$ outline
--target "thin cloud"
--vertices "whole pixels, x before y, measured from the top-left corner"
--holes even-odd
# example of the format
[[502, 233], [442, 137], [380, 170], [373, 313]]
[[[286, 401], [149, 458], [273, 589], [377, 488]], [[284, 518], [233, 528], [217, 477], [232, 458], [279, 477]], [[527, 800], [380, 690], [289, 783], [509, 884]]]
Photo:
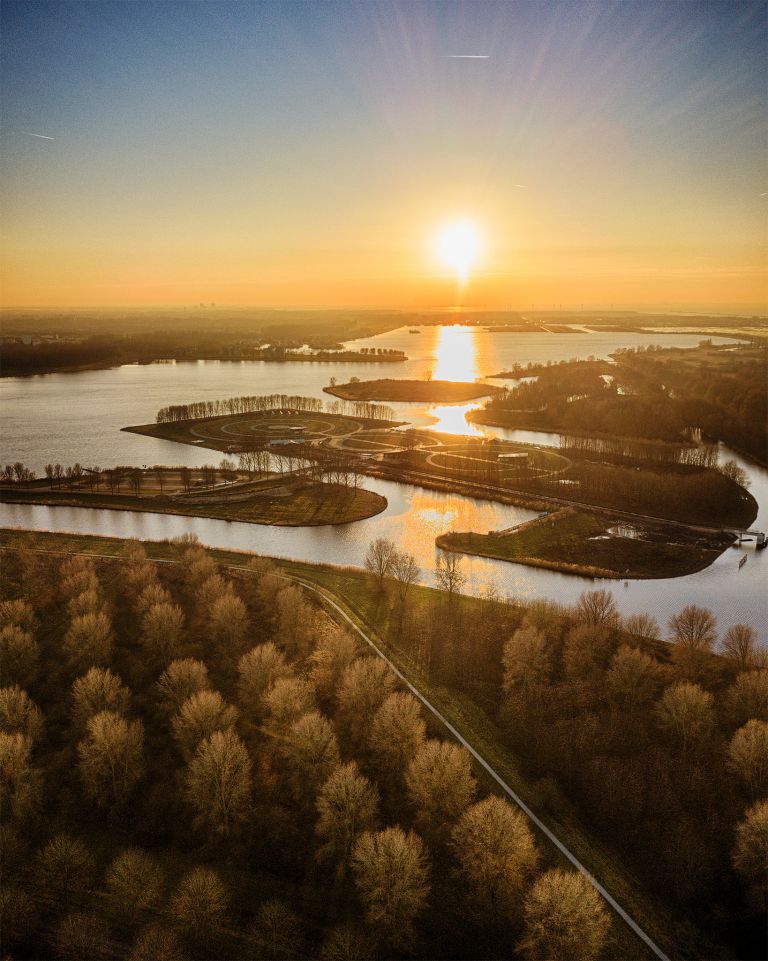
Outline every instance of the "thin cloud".
[[25, 131], [21, 131], [26, 135], [37, 138], [42, 139], [53, 141], [56, 139], [53, 137], [36, 133]]

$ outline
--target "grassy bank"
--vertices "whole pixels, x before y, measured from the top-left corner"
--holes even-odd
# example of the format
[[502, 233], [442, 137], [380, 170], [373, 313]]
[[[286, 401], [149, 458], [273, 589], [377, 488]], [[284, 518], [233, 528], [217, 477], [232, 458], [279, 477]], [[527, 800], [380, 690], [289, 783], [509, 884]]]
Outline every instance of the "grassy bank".
[[566, 509], [524, 525], [507, 534], [451, 533], [440, 535], [436, 540], [437, 547], [449, 550], [595, 578], [634, 578], [645, 579], [677, 577], [696, 572], [710, 565], [732, 541], [728, 535], [698, 535], [680, 528], [647, 527], [638, 528], [616, 518]]
[[4, 502], [136, 511], [208, 518], [276, 526], [314, 526], [344, 524], [366, 519], [382, 512], [387, 506], [386, 498], [372, 491], [329, 484], [310, 484], [286, 485], [254, 494], [242, 500], [209, 498], [204, 504], [189, 505], [167, 497], [143, 497], [124, 494], [93, 493], [82, 491], [45, 491], [0, 489], [0, 501]]
[[473, 383], [438, 380], [378, 379], [324, 387], [325, 392], [346, 400], [396, 401], [406, 402], [462, 402], [499, 393], [501, 389], [484, 383]]

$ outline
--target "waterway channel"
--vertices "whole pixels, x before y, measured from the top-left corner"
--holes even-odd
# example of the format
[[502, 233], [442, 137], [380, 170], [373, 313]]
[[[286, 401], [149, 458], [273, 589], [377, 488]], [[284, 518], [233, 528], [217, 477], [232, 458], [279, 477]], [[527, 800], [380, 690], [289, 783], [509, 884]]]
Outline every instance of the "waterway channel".
[[[155, 411], [164, 404], [248, 393], [281, 392], [320, 396], [329, 379], [417, 376], [430, 369], [435, 379], [472, 380], [490, 375], [515, 363], [544, 362], [565, 357], [605, 356], [619, 346], [661, 342], [670, 346], [689, 346], [700, 338], [684, 334], [572, 334], [568, 335], [498, 334], [462, 328], [423, 328], [423, 334], [410, 336], [403, 329], [362, 342], [366, 346], [403, 347], [411, 358], [405, 365], [202, 363], [147, 366], [1, 380], [3, 462], [21, 460], [40, 472], [46, 462], [97, 464], [202, 464], [220, 459], [217, 453], [119, 431], [123, 425], [153, 421]], [[508, 527], [532, 516], [530, 511], [378, 479], [366, 479], [366, 486], [386, 496], [389, 507], [380, 515], [355, 524], [314, 528], [275, 528], [217, 520], [120, 511], [0, 504], [0, 526], [149, 539], [164, 539], [192, 531], [205, 544], [309, 561], [360, 566], [371, 539], [385, 535], [416, 556], [426, 583], [433, 581], [436, 535], [451, 529], [484, 531]], [[671, 615], [686, 604], [699, 604], [714, 609], [721, 632], [737, 621], [751, 624], [768, 644], [768, 551], [756, 552], [753, 544], [729, 549], [706, 570], [682, 578], [648, 581], [598, 581], [478, 557], [464, 559], [469, 591], [480, 592], [492, 584], [502, 593], [524, 599], [544, 597], [571, 604], [583, 590], [601, 585], [612, 591], [623, 613], [649, 612], [664, 626]], [[462, 417], [470, 405], [396, 405], [398, 414], [411, 421], [457, 432], [470, 431]], [[736, 459], [748, 472], [751, 491], [761, 507], [755, 527], [768, 530], [768, 472], [723, 449], [721, 457]], [[534, 443], [551, 443], [554, 436], [479, 428], [481, 432]], [[748, 562], [739, 569], [739, 559], [746, 554]]]

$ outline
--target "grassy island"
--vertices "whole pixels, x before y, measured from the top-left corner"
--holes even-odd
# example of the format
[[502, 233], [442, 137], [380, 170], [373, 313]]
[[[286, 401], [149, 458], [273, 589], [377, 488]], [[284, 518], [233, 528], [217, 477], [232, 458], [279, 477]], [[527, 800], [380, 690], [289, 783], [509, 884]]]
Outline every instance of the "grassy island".
[[[266, 447], [289, 440], [296, 444], [307, 444], [326, 439], [350, 435], [361, 431], [399, 425], [396, 421], [366, 416], [366, 411], [354, 416], [313, 411], [301, 411], [293, 409], [276, 409], [199, 417], [188, 417], [149, 424], [126, 426], [122, 430], [229, 453]], [[365, 408], [374, 408], [373, 404], [360, 404]], [[381, 413], [377, 410], [370, 413]]]
[[437, 546], [443, 549], [559, 571], [564, 573], [603, 578], [667, 578], [690, 574], [709, 566], [733, 541], [728, 533], [710, 533], [669, 525], [640, 525], [618, 518], [565, 508], [503, 532], [477, 533], [446, 533], [436, 539]]
[[346, 400], [363, 400], [417, 402], [462, 402], [499, 393], [501, 389], [484, 383], [475, 383], [434, 380], [378, 379], [379, 380], [356, 381], [345, 384], [326, 386], [323, 391]]
[[164, 486], [173, 493], [161, 493], [153, 479], [157, 473], [155, 469], [125, 474], [126, 490], [108, 488], [108, 480], [104, 480], [102, 489], [85, 489], [86, 482], [71, 489], [58, 488], [38, 482], [28, 487], [0, 487], [0, 502], [72, 506], [182, 515], [277, 526], [316, 526], [351, 523], [380, 514], [387, 506], [386, 497], [363, 488], [331, 483], [318, 483], [294, 476], [267, 475], [257, 481], [234, 483], [200, 491], [183, 491], [181, 478], [175, 482], [174, 477], [182, 472], [165, 470]]

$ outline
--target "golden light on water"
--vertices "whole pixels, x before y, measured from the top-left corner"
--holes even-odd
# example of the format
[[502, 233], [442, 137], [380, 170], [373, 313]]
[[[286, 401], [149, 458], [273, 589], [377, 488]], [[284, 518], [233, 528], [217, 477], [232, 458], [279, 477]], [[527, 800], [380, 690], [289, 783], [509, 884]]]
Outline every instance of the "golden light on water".
[[436, 238], [435, 251], [439, 262], [454, 273], [460, 286], [465, 286], [472, 270], [479, 258], [482, 248], [481, 236], [475, 224], [469, 219], [461, 219], [443, 226], [439, 231]]
[[436, 365], [432, 373], [434, 379], [467, 382], [474, 382], [479, 376], [475, 330], [469, 327], [453, 326], [442, 326], [437, 328], [437, 342], [435, 346]]
[[[491, 363], [487, 353], [487, 340], [478, 335], [477, 328], [456, 325], [435, 327], [436, 341], [434, 345], [435, 365], [432, 373], [434, 379], [464, 382], [474, 382], [480, 378], [481, 369], [488, 369]], [[481, 406], [481, 400], [465, 403], [438, 405], [430, 405], [429, 414], [437, 419], [429, 425], [431, 429], [439, 432], [472, 436], [483, 436], [484, 431], [466, 420], [465, 416], [468, 411]]]

